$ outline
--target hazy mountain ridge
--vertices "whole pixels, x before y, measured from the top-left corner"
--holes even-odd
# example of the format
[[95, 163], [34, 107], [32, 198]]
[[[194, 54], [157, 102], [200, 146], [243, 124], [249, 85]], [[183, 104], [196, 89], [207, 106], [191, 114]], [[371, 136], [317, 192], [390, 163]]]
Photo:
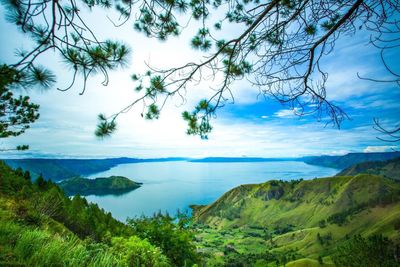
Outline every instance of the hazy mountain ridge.
[[321, 156], [303, 157], [301, 160], [308, 164], [328, 167], [340, 169], [344, 169], [352, 166], [356, 164], [364, 162], [379, 161], [384, 161], [400, 157], [400, 152], [378, 152], [374, 153], [349, 153], [345, 155], [337, 156]]
[[361, 173], [365, 173], [379, 175], [396, 180], [400, 180], [400, 158], [396, 158], [390, 160], [378, 162], [365, 162], [357, 164], [343, 170], [337, 174], [337, 176], [354, 175]]
[[226, 163], [245, 162], [263, 162], [284, 161], [301, 161], [301, 158], [273, 158], [253, 157], [205, 157], [207, 158], [194, 159], [190, 159], [187, 161], [194, 162], [217, 163]]
[[195, 159], [180, 157], [159, 158], [147, 159], [120, 157], [122, 158], [88, 159], [63, 159], [41, 158], [17, 159], [3, 159], [7, 164], [14, 168], [19, 168], [30, 171], [33, 178], [37, 178], [41, 173], [45, 179], [49, 179], [53, 181], [57, 181], [79, 176], [83, 176], [100, 172], [105, 171], [120, 164], [131, 163], [156, 162], [182, 161], [210, 163], [225, 163], [248, 162], [262, 162], [285, 161], [302, 161], [308, 164], [334, 168], [343, 169], [361, 162], [372, 161], [383, 161], [395, 158], [400, 157], [400, 152], [384, 152], [382, 153], [351, 153], [341, 156], [321, 156], [290, 158], [273, 158], [251, 157], [210, 157]]
[[37, 177], [41, 174], [46, 179], [54, 181], [58, 181], [74, 177], [87, 175], [108, 170], [120, 164], [132, 163], [149, 162], [172, 161], [178, 161], [185, 160], [185, 158], [166, 158], [144, 159], [121, 157], [123, 158], [90, 159], [47, 159], [43, 158], [21, 159], [5, 159], [4, 161], [10, 166], [14, 168], [20, 167], [21, 169], [30, 171], [33, 178]]

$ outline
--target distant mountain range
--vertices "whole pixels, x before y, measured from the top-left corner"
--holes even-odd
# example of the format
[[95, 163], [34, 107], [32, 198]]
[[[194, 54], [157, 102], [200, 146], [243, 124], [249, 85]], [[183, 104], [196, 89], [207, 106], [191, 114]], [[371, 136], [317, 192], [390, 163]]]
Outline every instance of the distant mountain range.
[[396, 158], [400, 158], [400, 152], [386, 152], [384, 153], [351, 153], [341, 156], [319, 156], [292, 158], [273, 158], [251, 157], [211, 157], [196, 159], [179, 157], [144, 159], [123, 157], [119, 158], [93, 159], [53, 159], [41, 158], [19, 159], [3, 159], [8, 165], [14, 168], [20, 167], [24, 170], [29, 170], [33, 178], [37, 177], [41, 174], [47, 179], [57, 181], [79, 176], [83, 176], [108, 170], [120, 164], [132, 163], [155, 162], [180, 161], [186, 161], [196, 163], [226, 163], [249, 162], [263, 162], [286, 161], [302, 161], [309, 164], [341, 169], [347, 168], [355, 164], [370, 161], [383, 161]]
[[205, 157], [207, 158], [193, 159], [188, 159], [188, 161], [193, 162], [217, 163], [221, 162], [222, 163], [226, 163], [233, 162], [231, 163], [240, 162], [263, 162], [284, 161], [290, 161], [297, 160], [301, 161], [301, 158], [272, 158], [252, 157]]
[[328, 167], [340, 169], [344, 169], [356, 164], [369, 161], [383, 161], [392, 159], [400, 157], [400, 152], [379, 152], [375, 153], [349, 153], [345, 155], [339, 156], [321, 156], [307, 157], [303, 157], [301, 160], [308, 164]]
[[18, 167], [31, 172], [31, 176], [35, 179], [41, 174], [46, 179], [54, 181], [58, 181], [70, 178], [72, 177], [83, 176], [108, 170], [120, 164], [132, 163], [151, 162], [178, 161], [187, 160], [184, 158], [165, 158], [143, 159], [122, 157], [120, 158], [94, 159], [47, 159], [43, 158], [21, 159], [4, 159], [3, 161], [13, 168], [18, 168]]
[[371, 174], [378, 175], [400, 181], [400, 158], [397, 158], [385, 161], [373, 162], [369, 161], [360, 163], [349, 167], [340, 172], [335, 176], [351, 176], [355, 175], [359, 173], [366, 173]]

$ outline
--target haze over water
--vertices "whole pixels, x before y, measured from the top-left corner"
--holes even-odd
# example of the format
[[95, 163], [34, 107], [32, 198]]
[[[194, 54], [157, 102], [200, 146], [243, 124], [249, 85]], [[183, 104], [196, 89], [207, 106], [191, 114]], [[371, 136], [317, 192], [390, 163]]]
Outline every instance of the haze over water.
[[298, 161], [258, 162], [212, 163], [204, 163], [180, 161], [174, 162], [155, 162], [124, 164], [119, 165], [107, 171], [91, 175], [87, 178], [106, 177], [113, 175], [121, 175], [143, 184], [141, 188], [122, 195], [87, 196], [88, 200], [96, 203], [107, 211], [111, 212], [113, 216], [122, 221], [129, 217], [144, 215], [149, 216], [158, 211], [167, 212], [174, 214], [178, 209], [182, 211], [189, 210], [189, 204], [210, 204], [229, 190], [242, 184], [260, 183], [274, 179], [290, 180], [303, 178], [308, 179], [331, 176], [337, 173], [336, 169], [310, 165]]

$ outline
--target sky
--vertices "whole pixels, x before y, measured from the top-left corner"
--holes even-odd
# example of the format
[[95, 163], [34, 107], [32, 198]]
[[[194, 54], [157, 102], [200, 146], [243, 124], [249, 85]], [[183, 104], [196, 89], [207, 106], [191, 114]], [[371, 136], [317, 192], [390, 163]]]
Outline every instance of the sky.
[[[98, 113], [114, 114], [139, 96], [134, 91], [135, 85], [129, 77], [134, 73], [143, 73], [146, 69], [146, 63], [159, 68], [176, 66], [192, 60], [201, 59], [204, 54], [194, 50], [189, 46], [190, 39], [198, 29], [196, 23], [186, 29], [179, 38], [173, 38], [165, 42], [147, 38], [133, 30], [131, 22], [117, 29], [108, 21], [104, 12], [97, 12], [89, 17], [89, 22], [100, 39], [109, 37], [122, 40], [130, 46], [132, 50], [129, 66], [121, 70], [110, 72], [110, 82], [107, 87], [101, 86], [102, 76], [90, 78], [85, 95], [79, 95], [83, 85], [78, 84], [65, 93], [54, 88], [45, 91], [35, 89], [16, 93], [29, 94], [33, 102], [40, 104], [40, 117], [25, 134], [18, 137], [0, 140], [0, 147], [8, 148], [21, 144], [29, 144], [30, 150], [22, 152], [0, 152], [0, 158], [39, 157], [76, 158], [131, 157], [145, 158], [176, 157], [242, 156], [253, 157], [295, 157], [311, 155], [338, 155], [353, 152], [379, 152], [397, 149], [396, 145], [378, 140], [379, 133], [373, 129], [373, 118], [379, 118], [385, 125], [392, 126], [399, 122], [400, 88], [388, 83], [377, 83], [358, 79], [357, 72], [366, 77], [387, 77], [388, 73], [382, 66], [378, 50], [366, 44], [368, 37], [364, 31], [352, 36], [343, 36], [337, 44], [333, 53], [323, 60], [324, 67], [329, 73], [327, 98], [344, 109], [350, 118], [338, 129], [317, 121], [313, 116], [296, 117], [293, 111], [271, 99], [257, 96], [259, 91], [245, 80], [239, 81], [232, 87], [236, 102], [218, 111], [217, 117], [212, 121], [213, 129], [208, 140], [202, 140], [198, 137], [185, 135], [187, 126], [180, 116], [183, 110], [191, 110], [199, 100], [209, 93], [210, 81], [205, 81], [187, 91], [187, 100], [184, 106], [178, 98], [168, 103], [163, 110], [159, 120], [151, 121], [142, 119], [140, 106], [133, 108], [130, 112], [119, 117], [117, 132], [109, 138], [99, 139], [94, 136]], [[0, 45], [0, 62], [15, 63], [14, 50], [31, 46], [29, 40], [18, 32], [15, 27], [4, 20], [4, 8], [0, 7], [0, 31], [3, 39]], [[40, 63], [49, 66], [57, 75], [57, 87], [66, 88], [73, 75], [54, 54], [50, 53], [39, 59]], [[400, 51], [396, 50], [385, 56], [392, 64], [400, 56]], [[226, 30], [226, 34], [237, 35], [237, 29], [231, 27]], [[393, 67], [400, 68], [397, 62]]]

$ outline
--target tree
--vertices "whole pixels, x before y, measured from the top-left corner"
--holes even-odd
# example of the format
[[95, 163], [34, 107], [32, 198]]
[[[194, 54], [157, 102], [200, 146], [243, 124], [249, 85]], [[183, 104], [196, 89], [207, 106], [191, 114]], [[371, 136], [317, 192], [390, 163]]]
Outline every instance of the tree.
[[319, 255], [318, 258], [318, 263], [321, 265], [325, 264], [323, 263], [323, 259], [321, 255]]
[[152, 266], [159, 267], [166, 266], [166, 267], [170, 266], [168, 258], [163, 255], [160, 249], [154, 246], [145, 239], [143, 240], [135, 236], [132, 236], [128, 238], [118, 237], [114, 237], [112, 240], [112, 252], [120, 256], [123, 266]]
[[35, 181], [36, 186], [37, 185], [39, 189], [43, 190], [46, 189], [46, 188], [48, 184], [48, 183], [44, 178], [41, 173]]
[[391, 240], [380, 235], [374, 235], [367, 238], [362, 237], [356, 234], [353, 238], [337, 248], [337, 251], [333, 258], [334, 263], [338, 266], [369, 266], [373, 267], [384, 266], [398, 266], [400, 262], [399, 259], [400, 250], [399, 246], [394, 244]]
[[[36, 86], [34, 85], [49, 86], [53, 81], [53, 76], [45, 72], [43, 74], [39, 68], [33, 73], [28, 74], [5, 65], [1, 65], [0, 68], [0, 138], [5, 138], [18, 136], [25, 132], [25, 130], [29, 128], [31, 123], [35, 122], [39, 117], [38, 110], [40, 106], [30, 102], [30, 98], [26, 96], [15, 97], [11, 90], [15, 87]], [[4, 149], [0, 149], [0, 151], [9, 150], [25, 150], [29, 148], [27, 145], [20, 145], [15, 148]]]
[[31, 176], [29, 171], [25, 171], [23, 176], [25, 180], [30, 181], [31, 181]]
[[127, 220], [128, 225], [133, 228], [134, 234], [143, 239], [146, 239], [161, 249], [170, 260], [173, 266], [191, 266], [197, 262], [198, 258], [195, 245], [193, 243], [194, 233], [190, 227], [191, 225], [191, 221], [186, 214], [180, 213], [175, 217], [172, 217], [159, 213], [151, 217], [145, 217], [130, 219]]
[[[184, 93], [196, 82], [206, 77], [215, 79], [212, 96], [199, 102], [192, 112], [183, 112], [183, 118], [188, 124], [188, 133], [206, 138], [212, 129], [210, 122], [219, 108], [235, 100], [230, 88], [234, 82], [245, 78], [260, 90], [260, 94], [273, 98], [284, 105], [288, 105], [297, 115], [314, 114], [319, 121], [328, 114], [330, 123], [337, 127], [349, 116], [326, 97], [328, 73], [323, 69], [322, 58], [333, 51], [336, 42], [341, 36], [362, 30], [371, 35], [371, 44], [382, 50], [382, 63], [395, 78], [384, 82], [399, 82], [398, 76], [384, 59], [384, 51], [398, 48], [399, 23], [398, 18], [400, 7], [399, 1], [379, 0], [346, 0], [342, 1], [326, 0], [272, 0], [264, 2], [257, 0], [162, 0], [116, 1], [106, 0], [83, 0], [78, 2], [70, 0], [63, 3], [53, 0], [8, 0], [9, 19], [36, 42], [35, 48], [27, 52], [20, 52], [21, 59], [11, 66], [19, 70], [32, 71], [36, 58], [50, 50], [56, 50], [72, 70], [72, 84], [61, 91], [68, 90], [75, 82], [78, 75], [83, 77], [83, 94], [88, 76], [100, 72], [104, 77], [104, 86], [108, 83], [108, 71], [124, 65], [130, 49], [118, 42], [99, 41], [92, 30], [88, 27], [80, 11], [80, 6], [108, 8], [113, 7], [121, 14], [119, 24], [127, 22], [132, 17], [134, 29], [148, 36], [164, 40], [180, 34], [191, 19], [199, 20], [201, 25], [191, 42], [192, 47], [206, 53], [205, 59], [198, 62], [191, 62], [168, 69], [158, 69], [151, 65], [145, 74], [133, 74], [132, 78], [137, 84], [136, 89], [141, 95], [130, 104], [111, 116], [100, 115], [96, 135], [103, 137], [115, 131], [118, 116], [129, 111], [135, 105], [142, 104], [146, 111], [142, 116], [148, 119], [157, 119], [166, 102], [173, 97], [185, 98]], [[236, 24], [239, 33], [234, 36], [224, 36], [223, 28], [228, 24]], [[208, 19], [213, 14], [213, 20]]]
[[374, 121], [375, 125], [374, 128], [379, 132], [385, 136], [383, 137], [377, 137], [378, 139], [382, 141], [396, 143], [396, 142], [400, 142], [400, 124], [396, 125], [392, 128], [387, 128], [383, 126], [382, 125], [379, 120], [380, 119], [375, 118]]

